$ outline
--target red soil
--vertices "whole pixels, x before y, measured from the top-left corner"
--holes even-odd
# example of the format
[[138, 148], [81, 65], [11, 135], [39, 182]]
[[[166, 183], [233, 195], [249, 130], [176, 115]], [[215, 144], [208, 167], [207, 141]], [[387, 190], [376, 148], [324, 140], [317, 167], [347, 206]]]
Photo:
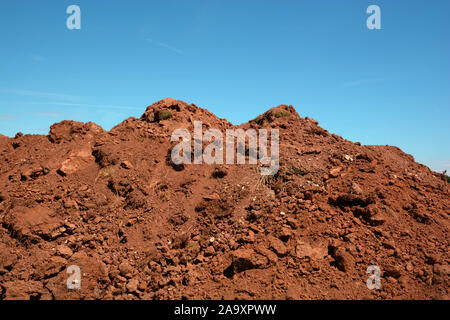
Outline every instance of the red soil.
[[[140, 119], [129, 118], [108, 132], [95, 124], [66, 121], [52, 125], [49, 135], [18, 135], [14, 138], [0, 136], [0, 299], [7, 299], [284, 299], [449, 299], [449, 187], [443, 176], [414, 161], [413, 157], [392, 146], [366, 146], [348, 141], [319, 127], [315, 120], [300, 117], [292, 106], [280, 106], [239, 127], [245, 128], [278, 128], [280, 132], [280, 171], [273, 177], [265, 178], [259, 174], [258, 165], [175, 165], [170, 161], [171, 133], [180, 127], [193, 131], [193, 121], [202, 121], [205, 128], [237, 128], [205, 110], [173, 99], [166, 99], [149, 106]], [[68, 290], [66, 285], [68, 265], [77, 265], [82, 269], [81, 290]], [[368, 290], [366, 268], [376, 264], [382, 271], [381, 290]]]

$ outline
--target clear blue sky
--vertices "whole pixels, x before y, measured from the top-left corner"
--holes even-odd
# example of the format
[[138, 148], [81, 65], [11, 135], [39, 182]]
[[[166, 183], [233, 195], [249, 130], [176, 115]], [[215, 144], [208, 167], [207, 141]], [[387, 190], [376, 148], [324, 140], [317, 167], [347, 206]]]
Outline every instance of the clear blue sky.
[[[11, 136], [17, 132], [45, 134], [52, 123], [67, 119], [95, 122], [108, 129], [130, 116], [140, 116], [148, 105], [162, 98], [172, 97], [207, 108], [218, 116], [237, 124], [248, 121], [269, 108], [281, 104], [292, 104], [301, 116], [313, 117], [325, 128], [348, 139], [366, 144], [388, 144], [398, 146], [421, 162], [438, 171], [450, 168], [450, 1], [424, 0], [367, 1], [361, 0], [270, 0], [162, 0], [158, 1], [66, 0], [0, 0], [0, 133]], [[66, 9], [71, 3], [81, 7], [81, 30], [67, 30], [66, 25]], [[381, 30], [368, 30], [366, 26], [366, 9], [371, 3], [381, 7]]]

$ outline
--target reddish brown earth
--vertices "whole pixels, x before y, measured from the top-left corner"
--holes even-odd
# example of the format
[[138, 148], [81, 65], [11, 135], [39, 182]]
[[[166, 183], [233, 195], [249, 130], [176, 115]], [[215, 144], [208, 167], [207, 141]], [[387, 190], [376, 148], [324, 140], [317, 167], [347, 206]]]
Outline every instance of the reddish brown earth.
[[[259, 174], [258, 165], [173, 165], [170, 160], [171, 134], [174, 129], [186, 128], [192, 133], [194, 120], [202, 120], [205, 128], [232, 129], [232, 124], [197, 106], [166, 98], [150, 106], [140, 119], [129, 118], [108, 132], [95, 124], [66, 121], [52, 125], [49, 135], [18, 135], [14, 138], [0, 136], [0, 299], [350, 299], [449, 299], [449, 222], [450, 206], [449, 187], [443, 176], [414, 161], [413, 157], [392, 146], [366, 146], [348, 141], [323, 129], [312, 119], [300, 117], [292, 106], [279, 105], [241, 128], [280, 128], [280, 170], [274, 177], [264, 178]], [[68, 290], [66, 285], [68, 265], [78, 265], [82, 271], [81, 290]], [[368, 265], [380, 266], [382, 290], [369, 290], [366, 286]]]

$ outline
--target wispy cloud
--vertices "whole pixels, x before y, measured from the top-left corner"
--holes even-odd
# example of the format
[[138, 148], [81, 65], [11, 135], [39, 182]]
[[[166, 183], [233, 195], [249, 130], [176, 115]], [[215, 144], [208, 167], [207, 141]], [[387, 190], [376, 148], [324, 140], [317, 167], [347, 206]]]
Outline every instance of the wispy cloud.
[[81, 99], [85, 97], [56, 93], [43, 92], [39, 91], [35, 91], [16, 89], [0, 89], [0, 92], [9, 94], [39, 98], [51, 98], [61, 100], [72, 101]]
[[45, 60], [45, 58], [39, 55], [35, 54], [31, 54], [29, 55], [32, 60], [36, 62], [44, 62]]
[[155, 45], [156, 46], [164, 48], [181, 55], [183, 54], [183, 51], [177, 48], [171, 46], [167, 44], [162, 42], [154, 41], [152, 39], [148, 38], [146, 38], [146, 42], [147, 41]]
[[340, 87], [343, 88], [349, 88], [358, 86], [368, 84], [379, 82], [384, 80], [386, 79], [378, 78], [374, 78], [370, 79], [361, 79], [353, 81], [346, 82], [341, 84]]
[[59, 113], [43, 111], [38, 111], [33, 113], [39, 116], [46, 117], [54, 117], [56, 118], [61, 116], [61, 114]]
[[48, 105], [55, 106], [80, 107], [96, 108], [101, 109], [115, 109], [136, 110], [142, 110], [143, 108], [142, 107], [128, 106], [119, 105], [99, 104], [74, 103], [64, 102], [51, 101], [43, 102], [22, 102], [17, 101], [13, 102], [0, 102], [0, 104], [9, 105], [31, 105], [50, 106]]
[[449, 175], [450, 173], [450, 160], [429, 160], [427, 161], [423, 161], [426, 165], [430, 166], [431, 169], [437, 172], [442, 172], [445, 170], [447, 170], [447, 175]]
[[[82, 101], [87, 99], [86, 97], [56, 93], [37, 91], [0, 88], [0, 93], [3, 93], [15, 95], [23, 97], [31, 97], [36, 99], [30, 99], [33, 101], [4, 101], [0, 103], [6, 106], [16, 105], [20, 106], [27, 105], [49, 106], [66, 107], [83, 107], [99, 109], [114, 109], [137, 110], [142, 110], [142, 107], [129, 106], [109, 104], [101, 104], [83, 103]], [[44, 110], [35, 112], [36, 115], [51, 117], [59, 117], [60, 113], [52, 111], [48, 112]]]
[[8, 114], [0, 114], [0, 120], [14, 120], [16, 117], [14, 115]]
[[116, 109], [141, 110], [142, 108], [130, 106], [114, 105], [102, 104], [104, 105], [97, 104], [93, 104], [73, 103], [69, 103], [51, 102], [47, 102], [49, 103], [44, 103], [50, 105], [76, 107], [88, 107], [106, 109]]

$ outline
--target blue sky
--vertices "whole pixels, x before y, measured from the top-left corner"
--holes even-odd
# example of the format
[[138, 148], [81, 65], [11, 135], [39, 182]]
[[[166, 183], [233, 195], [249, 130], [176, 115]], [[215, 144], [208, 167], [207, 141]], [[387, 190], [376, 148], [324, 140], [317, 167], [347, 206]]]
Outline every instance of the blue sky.
[[[162, 0], [158, 1], [66, 0], [1, 0], [0, 5], [0, 133], [11, 136], [17, 132], [47, 134], [50, 124], [66, 119], [95, 122], [108, 129], [130, 116], [140, 117], [147, 105], [166, 97], [173, 97], [205, 108], [235, 124], [245, 122], [278, 104], [292, 104], [302, 117], [308, 116], [317, 119], [321, 126], [350, 140], [368, 144], [396, 145], [436, 171], [450, 170], [450, 18], [450, 1], [313, 0], [220, 0]], [[68, 30], [66, 26], [66, 8], [73, 3], [81, 7], [81, 30]], [[366, 7], [376, 3], [381, 9], [381, 30], [368, 30], [366, 26]]]

